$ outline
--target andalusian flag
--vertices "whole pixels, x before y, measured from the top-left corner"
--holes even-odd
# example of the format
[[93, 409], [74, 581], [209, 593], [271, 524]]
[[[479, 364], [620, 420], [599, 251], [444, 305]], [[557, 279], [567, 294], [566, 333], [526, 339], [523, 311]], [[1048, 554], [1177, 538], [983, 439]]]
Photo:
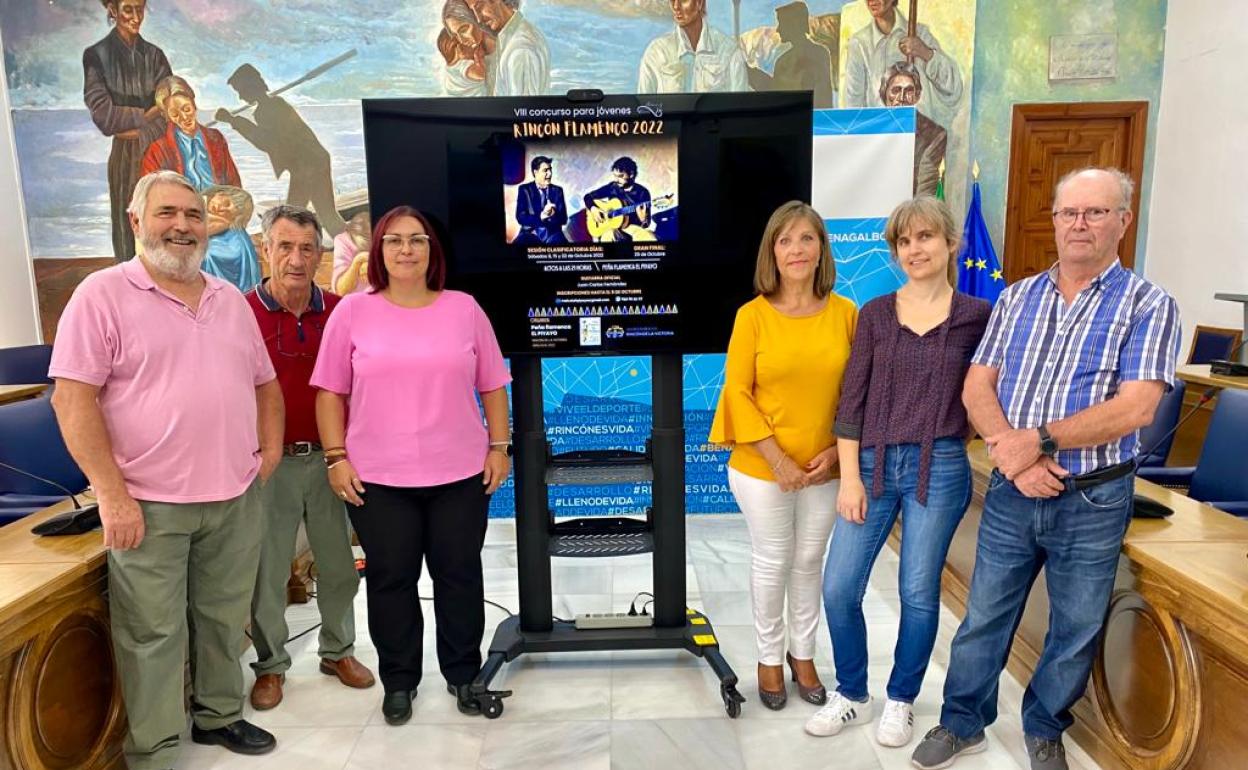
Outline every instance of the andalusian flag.
[[994, 304], [1005, 285], [1002, 269], [991, 242], [982, 211], [980, 186], [977, 180], [973, 185], [972, 201], [965, 221], [962, 244], [959, 255], [958, 290], [970, 295], [983, 298]]

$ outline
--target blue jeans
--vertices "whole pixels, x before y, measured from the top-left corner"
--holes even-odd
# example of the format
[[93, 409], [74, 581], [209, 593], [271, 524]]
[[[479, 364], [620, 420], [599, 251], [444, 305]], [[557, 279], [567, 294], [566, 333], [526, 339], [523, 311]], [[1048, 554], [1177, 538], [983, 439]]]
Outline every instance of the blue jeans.
[[953, 641], [940, 723], [964, 739], [978, 734], [997, 717], [998, 684], [1028, 593], [1041, 567], [1045, 568], [1050, 607], [1049, 626], [1040, 658], [1022, 702], [1022, 723], [1026, 735], [1056, 740], [1073, 722], [1069, 709], [1083, 695], [1094, 660], [1116, 574], [1121, 544], [1132, 513], [1133, 473], [1080, 491], [1069, 482], [1061, 495], [1048, 499], [1026, 497], [994, 470], [985, 500], [966, 615]]
[[[950, 542], [971, 498], [971, 472], [964, 443], [960, 439], [942, 438], [934, 443], [926, 506], [919, 503], [916, 496], [920, 454], [919, 444], [889, 445], [884, 452], [884, 489], [880, 497], [869, 497], [865, 522], [859, 525], [840, 518], [835, 525], [824, 574], [825, 611], [833, 647], [838, 693], [860, 702], [868, 697], [867, 676], [868, 657], [867, 636], [862, 604], [870, 572], [900, 512], [902, 521], [899, 585], [901, 616], [893, 669], [887, 687], [888, 698], [911, 703], [917, 696], [928, 664], [938, 628], [940, 605], [940, 578]], [[860, 474], [869, 491], [876, 461], [874, 448], [860, 449]]]

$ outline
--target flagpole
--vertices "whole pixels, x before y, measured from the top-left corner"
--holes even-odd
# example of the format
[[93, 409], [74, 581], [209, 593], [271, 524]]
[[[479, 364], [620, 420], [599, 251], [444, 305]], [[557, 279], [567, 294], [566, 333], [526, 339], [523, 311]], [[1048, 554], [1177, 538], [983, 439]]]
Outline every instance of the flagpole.
[[[917, 28], [918, 0], [909, 0], [909, 15], [907, 27], [907, 36], [912, 38], [917, 36]], [[915, 57], [913, 53], [908, 53], [906, 57], [907, 63], [913, 65]]]

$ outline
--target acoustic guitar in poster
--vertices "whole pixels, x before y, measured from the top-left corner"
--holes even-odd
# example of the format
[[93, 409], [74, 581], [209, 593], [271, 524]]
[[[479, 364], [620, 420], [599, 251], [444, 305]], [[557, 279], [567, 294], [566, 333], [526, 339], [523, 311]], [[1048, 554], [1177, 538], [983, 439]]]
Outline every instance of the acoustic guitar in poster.
[[601, 240], [604, 234], [623, 228], [627, 223], [627, 215], [632, 213], [642, 206], [652, 206], [652, 214], [661, 212], [674, 207], [676, 194], [671, 193], [644, 203], [627, 205], [617, 198], [607, 198], [595, 200], [592, 208], [587, 211], [586, 226], [590, 234], [595, 241]]

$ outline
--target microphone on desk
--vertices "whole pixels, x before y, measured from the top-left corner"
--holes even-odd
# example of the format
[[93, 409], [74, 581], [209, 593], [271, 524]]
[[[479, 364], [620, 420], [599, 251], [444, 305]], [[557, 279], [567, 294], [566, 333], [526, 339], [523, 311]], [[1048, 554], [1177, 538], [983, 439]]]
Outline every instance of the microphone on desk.
[[[1135, 472], [1139, 469], [1188, 420], [1198, 412], [1202, 406], [1212, 399], [1221, 388], [1213, 385], [1202, 392], [1198, 401], [1187, 414], [1177, 421], [1175, 425], [1158, 440], [1153, 445], [1148, 451], [1138, 456], [1135, 461]], [[1173, 509], [1157, 501], [1145, 497], [1137, 493], [1133, 498], [1133, 511], [1132, 516], [1136, 518], [1163, 518], [1172, 515]]]
[[1245, 339], [1229, 352], [1225, 359], [1216, 359], [1210, 361], [1210, 370], [1211, 374], [1235, 376], [1248, 376], [1248, 364], [1240, 363], [1236, 361], [1237, 355], [1248, 341], [1248, 339]]
[[0, 462], [0, 467], [45, 484], [65, 493], [72, 502], [74, 509], [50, 518], [33, 527], [31, 531], [35, 534], [48, 536], [82, 534], [98, 527], [101, 523], [97, 503], [81, 504], [76, 496], [70, 489], [59, 483], [6, 463]]

